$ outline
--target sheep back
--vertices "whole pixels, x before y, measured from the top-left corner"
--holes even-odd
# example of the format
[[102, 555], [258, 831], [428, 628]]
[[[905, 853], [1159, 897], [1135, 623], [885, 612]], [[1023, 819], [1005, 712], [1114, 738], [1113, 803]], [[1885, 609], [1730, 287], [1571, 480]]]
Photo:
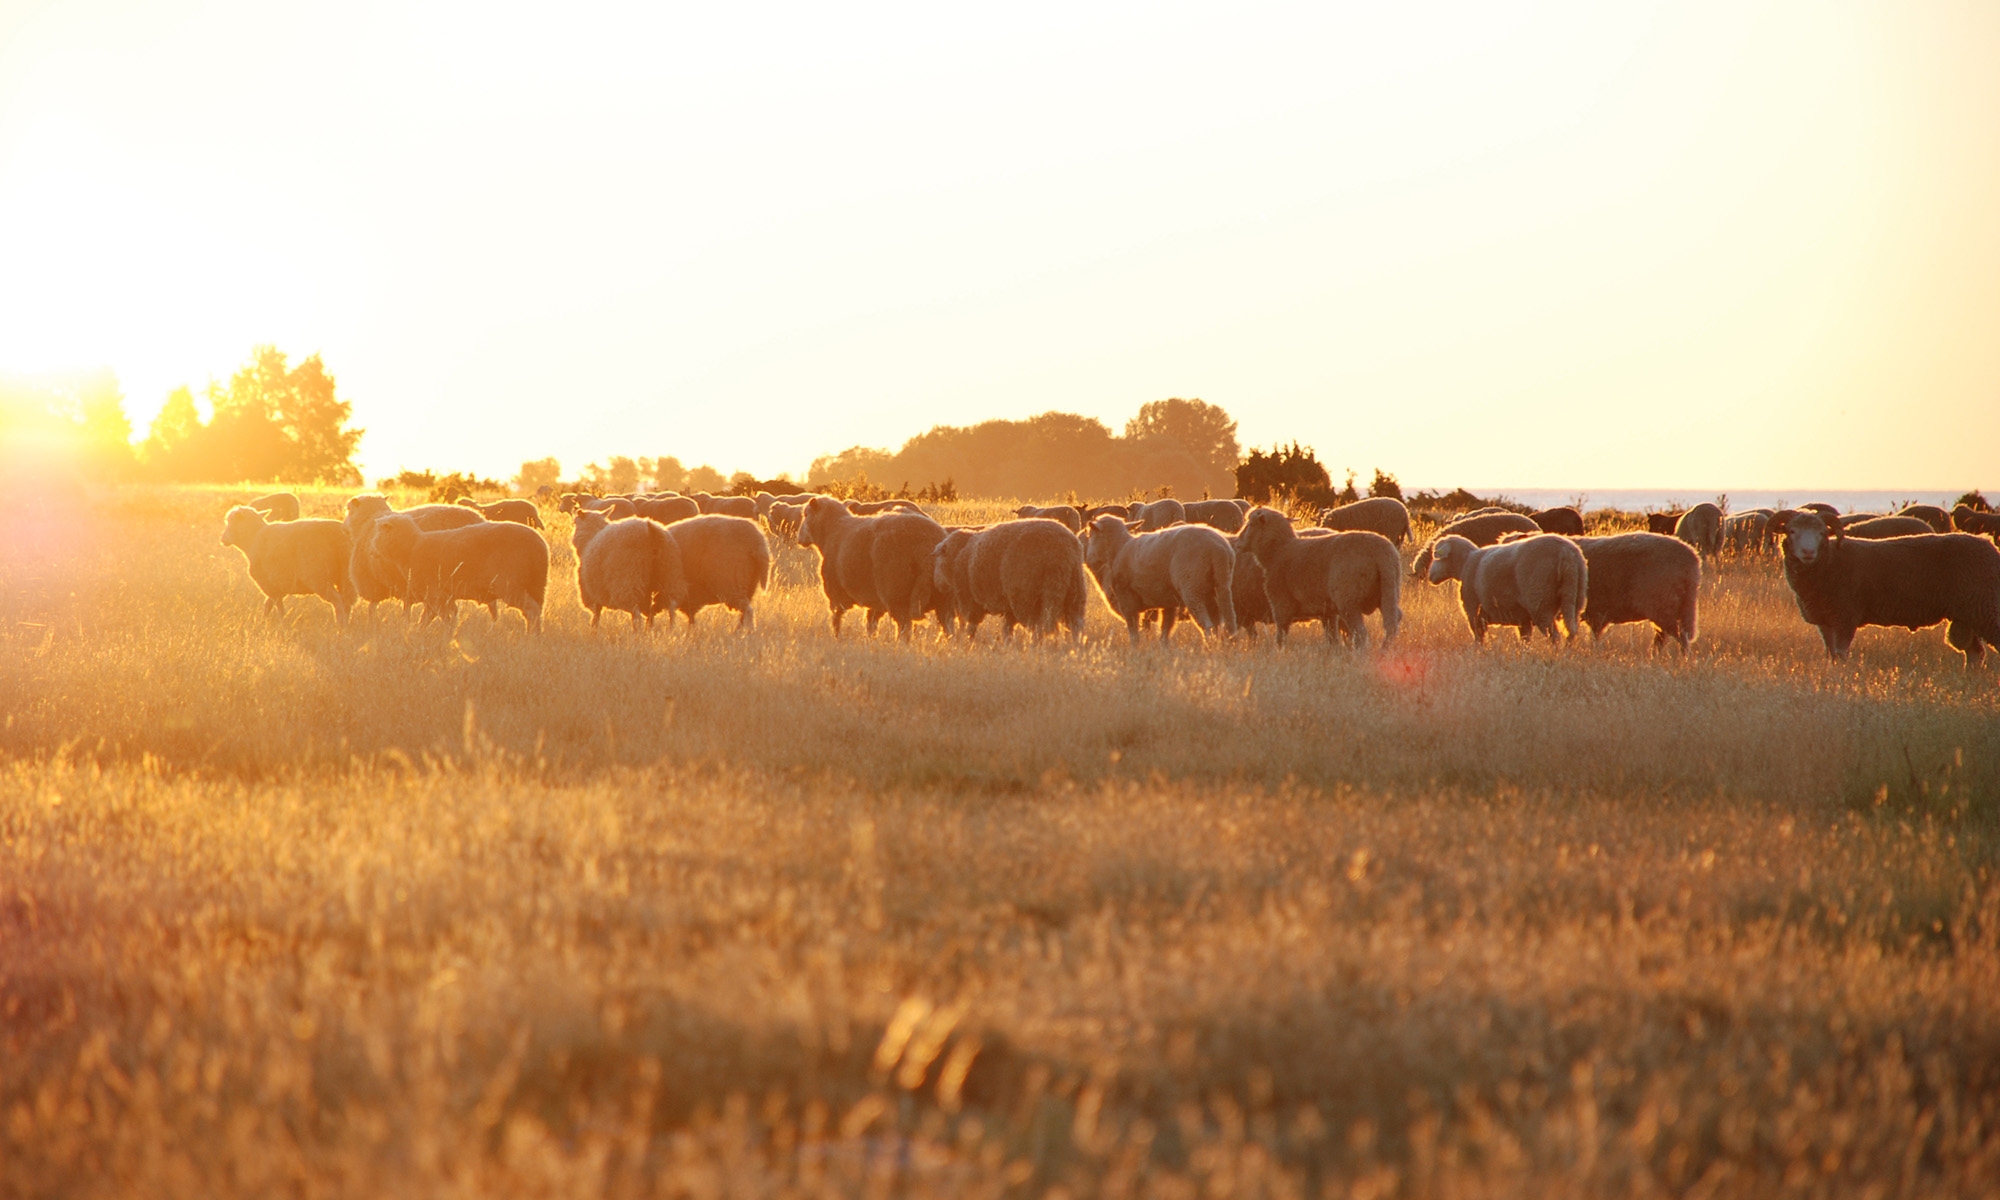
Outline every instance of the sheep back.
[[1583, 514], [1574, 506], [1558, 506], [1531, 513], [1530, 518], [1545, 532], [1581, 537], [1585, 531]]
[[1697, 636], [1697, 604], [1701, 579], [1700, 555], [1690, 546], [1673, 536], [1642, 532], [1575, 539], [1588, 567], [1586, 602], [1580, 618], [1598, 640], [1609, 625], [1649, 621], [1656, 627], [1655, 649], [1673, 637], [1685, 651]]
[[1094, 521], [1085, 548], [1085, 561], [1113, 612], [1125, 620], [1131, 639], [1137, 640], [1140, 616], [1145, 610], [1162, 610], [1162, 638], [1169, 636], [1181, 610], [1185, 609], [1207, 635], [1233, 633], [1236, 622], [1233, 596], [1234, 550], [1220, 532], [1205, 525], [1180, 525], [1152, 532], [1135, 532], [1132, 526], [1108, 514]]
[[739, 614], [738, 629], [754, 628], [754, 601], [757, 591], [769, 585], [771, 557], [769, 543], [752, 518], [717, 513], [682, 520], [664, 528], [678, 546], [686, 590], [676, 606], [691, 624], [699, 610], [718, 603]]
[[1853, 522], [1841, 521], [1841, 532], [1847, 537], [1875, 540], [1892, 537], [1932, 534], [1936, 532], [1926, 520], [1913, 516], [1894, 515], [1876, 517]]
[[1509, 533], [1540, 533], [1540, 527], [1528, 516], [1501, 510], [1461, 519], [1447, 526], [1419, 552], [1413, 564], [1412, 574], [1420, 578], [1427, 574], [1432, 563], [1437, 540], [1447, 535], [1461, 537], [1478, 547], [1490, 546]]
[[1412, 524], [1409, 512], [1403, 502], [1393, 497], [1382, 496], [1367, 498], [1322, 512], [1320, 522], [1322, 527], [1338, 531], [1370, 531], [1382, 535], [1399, 547], [1407, 538]]
[[[604, 608], [630, 613], [635, 630], [643, 620], [649, 628], [660, 611], [670, 613], [686, 599], [687, 583], [678, 542], [657, 522], [640, 517], [632, 520], [605, 523], [587, 533], [580, 518], [576, 543], [579, 601], [592, 615], [592, 626], [597, 626]], [[593, 512], [582, 517], [603, 519]]]
[[1190, 523], [1205, 524], [1226, 534], [1235, 534], [1242, 529], [1246, 510], [1227, 498], [1210, 500], [1182, 502], [1185, 520]]
[[251, 577], [265, 597], [265, 612], [283, 615], [283, 598], [289, 595], [316, 595], [333, 605], [339, 625], [345, 626], [356, 596], [350, 568], [349, 536], [341, 523], [333, 520], [291, 520], [269, 525], [261, 511], [241, 505], [226, 513], [222, 544], [236, 547], [245, 557]]

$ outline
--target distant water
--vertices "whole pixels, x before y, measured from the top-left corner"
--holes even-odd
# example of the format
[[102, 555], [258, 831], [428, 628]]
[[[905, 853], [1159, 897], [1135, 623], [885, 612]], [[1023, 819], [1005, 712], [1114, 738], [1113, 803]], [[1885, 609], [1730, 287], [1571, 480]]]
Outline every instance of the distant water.
[[[1704, 501], [1717, 502], [1717, 492], [1693, 488], [1660, 490], [1469, 487], [1474, 494], [1484, 497], [1505, 498], [1538, 508], [1570, 504], [1582, 495], [1586, 511], [1602, 508], [1634, 511], [1684, 508]], [[1738, 511], [1751, 508], [1793, 506], [1814, 501], [1831, 504], [1842, 512], [1887, 512], [1911, 501], [1948, 507], [1965, 491], [1813, 489], [1776, 490], [1748, 489], [1727, 492], [1730, 509]], [[1419, 489], [1405, 485], [1406, 495]]]

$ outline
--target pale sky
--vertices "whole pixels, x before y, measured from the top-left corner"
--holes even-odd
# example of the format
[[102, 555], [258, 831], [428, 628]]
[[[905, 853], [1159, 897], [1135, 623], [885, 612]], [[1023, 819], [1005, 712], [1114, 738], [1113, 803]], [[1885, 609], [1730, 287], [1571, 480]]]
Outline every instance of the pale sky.
[[367, 475], [425, 466], [511, 476], [522, 460], [555, 454], [569, 471], [623, 452], [774, 474], [857, 443], [892, 448], [929, 426], [1068, 409], [1120, 424], [1146, 400], [1197, 395], [1235, 414], [1246, 446], [1298, 438], [1335, 469], [1385, 467], [1412, 483], [1595, 487], [1952, 488], [2000, 485], [2000, 3], [1974, 2], [1135, 6], [290, 4], [264, 0], [0, 0], [0, 373], [112, 367], [141, 430], [171, 387], [227, 377], [259, 342], [322, 357], [355, 407]]

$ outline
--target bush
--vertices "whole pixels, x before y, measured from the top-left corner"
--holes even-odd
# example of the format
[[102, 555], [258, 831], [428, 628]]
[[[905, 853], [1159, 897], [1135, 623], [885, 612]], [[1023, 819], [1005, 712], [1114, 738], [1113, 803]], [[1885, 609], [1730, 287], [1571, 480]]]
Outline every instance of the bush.
[[461, 497], [504, 492], [506, 488], [498, 481], [460, 472], [439, 475], [430, 470], [417, 471], [405, 470], [392, 477], [378, 480], [378, 487], [383, 490], [395, 489], [424, 492], [431, 503], [450, 503]]

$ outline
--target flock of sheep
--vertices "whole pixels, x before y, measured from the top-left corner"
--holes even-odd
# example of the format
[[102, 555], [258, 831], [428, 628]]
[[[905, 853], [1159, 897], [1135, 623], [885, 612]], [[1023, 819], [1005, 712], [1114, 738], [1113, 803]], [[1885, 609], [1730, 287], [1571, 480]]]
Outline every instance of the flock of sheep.
[[[1410, 513], [1398, 499], [1372, 498], [1324, 512], [1319, 526], [1300, 528], [1284, 512], [1235, 500], [1019, 508], [1013, 519], [979, 527], [945, 527], [908, 500], [859, 503], [816, 494], [735, 496], [656, 494], [604, 497], [563, 494], [557, 507], [574, 515], [578, 594], [595, 627], [606, 609], [630, 614], [635, 628], [719, 604], [739, 614], [739, 629], [753, 626], [756, 594], [770, 585], [771, 538], [814, 549], [835, 635], [849, 609], [863, 610], [871, 635], [886, 615], [905, 641], [923, 619], [972, 639], [987, 616], [1045, 638], [1059, 629], [1078, 637], [1094, 590], [1134, 638], [1156, 614], [1163, 639], [1183, 616], [1214, 637], [1271, 624], [1281, 645], [1293, 624], [1318, 620], [1327, 639], [1367, 644], [1366, 616], [1378, 614], [1385, 646], [1398, 634]], [[1450, 519], [1417, 554], [1411, 575], [1436, 584], [1455, 579], [1469, 628], [1479, 642], [1494, 624], [1554, 638], [1636, 621], [1655, 626], [1654, 646], [1695, 640], [1702, 558], [1777, 548], [1800, 611], [1835, 659], [1844, 656], [1859, 626], [1947, 627], [1947, 641], [1974, 666], [2000, 635], [2000, 516], [1914, 504], [1896, 514], [1842, 516], [1825, 504], [1726, 515], [1705, 503], [1681, 514], [1652, 514], [1650, 531], [1586, 537], [1582, 513], [1568, 506], [1525, 515], [1495, 507]], [[516, 608], [539, 631], [551, 559], [539, 506], [527, 500], [425, 505], [397, 512], [379, 494], [350, 497], [344, 520], [301, 520], [297, 497], [282, 492], [228, 511], [222, 544], [240, 549], [273, 614], [287, 595], [320, 595], [344, 625], [355, 602], [423, 604], [426, 623], [455, 615], [461, 601]]]

